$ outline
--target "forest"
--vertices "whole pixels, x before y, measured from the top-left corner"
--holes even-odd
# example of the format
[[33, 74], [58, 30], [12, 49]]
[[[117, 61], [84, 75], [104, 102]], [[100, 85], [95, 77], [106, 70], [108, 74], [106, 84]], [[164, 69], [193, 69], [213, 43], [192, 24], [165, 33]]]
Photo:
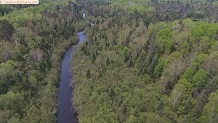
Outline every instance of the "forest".
[[106, 3], [101, 1], [93, 3], [92, 0], [86, 3], [86, 12], [90, 15], [89, 18], [97, 24], [92, 28], [86, 28], [85, 31], [87, 38], [81, 47], [77, 48], [74, 56], [72, 69], [74, 76], [72, 83], [74, 88], [73, 93], [74, 105], [78, 113], [78, 118], [81, 123], [174, 123], [216, 123], [218, 120], [218, 23], [217, 1], [169, 1], [155, 1], [113, 0], [110, 2], [106, 1]]
[[[40, 0], [40, 5], [0, 5], [0, 123], [55, 123], [57, 120], [57, 95], [59, 83], [60, 69], [61, 58], [66, 49], [78, 41], [77, 32], [84, 30], [86, 37], [86, 41], [80, 46], [76, 48], [73, 57], [71, 70], [73, 75], [72, 86], [73, 104], [78, 115], [78, 121], [82, 123], [216, 123], [218, 120], [218, 23], [218, 0], [212, 0], [96, 0]], [[94, 27], [91, 27], [88, 21], [82, 18], [82, 13], [86, 13], [87, 19], [94, 23]]]
[[6, 15], [0, 15], [0, 123], [52, 123], [56, 122], [57, 104], [57, 93], [59, 82], [60, 61], [63, 54], [67, 47], [77, 42], [77, 35], [76, 35], [81, 18], [78, 17], [79, 10], [74, 9], [67, 1], [45, 1], [38, 5], [0, 5], [1, 11]]

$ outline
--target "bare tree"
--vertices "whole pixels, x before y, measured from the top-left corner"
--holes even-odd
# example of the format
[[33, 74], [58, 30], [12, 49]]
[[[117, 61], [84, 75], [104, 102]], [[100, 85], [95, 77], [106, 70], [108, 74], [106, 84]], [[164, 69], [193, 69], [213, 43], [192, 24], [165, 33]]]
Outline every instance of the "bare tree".
[[44, 52], [39, 48], [37, 48], [32, 50], [31, 49], [30, 54], [31, 58], [36, 61], [42, 61], [44, 56]]

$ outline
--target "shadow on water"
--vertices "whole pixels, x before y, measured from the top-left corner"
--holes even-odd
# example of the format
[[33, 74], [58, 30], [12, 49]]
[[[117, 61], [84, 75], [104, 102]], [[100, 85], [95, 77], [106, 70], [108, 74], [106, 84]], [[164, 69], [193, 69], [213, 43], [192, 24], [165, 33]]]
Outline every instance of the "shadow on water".
[[72, 60], [73, 48], [74, 46], [78, 46], [79, 45], [85, 40], [85, 36], [83, 32], [83, 31], [78, 33], [77, 34], [79, 38], [79, 42], [75, 45], [71, 46], [65, 53], [62, 59], [61, 66], [61, 70], [59, 87], [58, 98], [58, 112], [57, 123], [77, 123], [77, 115], [72, 105], [72, 90], [70, 86], [71, 80], [71, 74], [70, 70], [71, 66], [70, 65], [70, 61]]

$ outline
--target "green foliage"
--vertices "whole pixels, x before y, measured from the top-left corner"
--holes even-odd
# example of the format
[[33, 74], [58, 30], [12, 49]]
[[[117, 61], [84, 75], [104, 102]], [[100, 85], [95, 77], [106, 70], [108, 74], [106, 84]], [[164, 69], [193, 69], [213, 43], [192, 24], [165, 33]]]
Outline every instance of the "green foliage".
[[159, 57], [158, 63], [155, 68], [154, 70], [154, 74], [158, 76], [156, 77], [160, 77], [160, 76], [163, 71], [163, 70], [165, 63], [165, 58], [161, 57], [160, 59]]
[[24, 100], [24, 96], [23, 98], [22, 94], [18, 93], [8, 92], [7, 94], [1, 95], [1, 104], [0, 102], [1, 106], [0, 105], [1, 109], [1, 110], [6, 109], [18, 111], [21, 111], [22, 107], [20, 107], [23, 100]]
[[197, 26], [193, 28], [192, 27], [191, 32], [194, 38], [198, 38], [204, 34], [204, 29], [199, 25], [195, 25]]
[[205, 82], [205, 80], [207, 75], [206, 71], [202, 70], [204, 69], [199, 69], [195, 74], [193, 77], [193, 85], [196, 86], [201, 86], [205, 85], [206, 80]]
[[89, 78], [91, 78], [91, 71], [88, 69], [86, 73], [86, 77]]
[[196, 67], [194, 66], [189, 66], [189, 68], [188, 66], [182, 76], [182, 78], [185, 78], [189, 80], [190, 81], [192, 81], [194, 75], [196, 71]]
[[211, 93], [208, 99], [209, 101], [204, 107], [203, 111], [203, 115], [198, 119], [198, 122], [202, 123], [204, 122], [215, 123], [217, 121], [218, 111], [218, 104], [217, 106], [218, 102], [218, 95], [217, 97], [218, 91], [215, 92]]
[[164, 29], [163, 29], [159, 31], [156, 38], [157, 42], [157, 44], [159, 47], [161, 52], [168, 50], [168, 51], [172, 49], [171, 48], [173, 44], [172, 37], [172, 33], [170, 29], [168, 28]]

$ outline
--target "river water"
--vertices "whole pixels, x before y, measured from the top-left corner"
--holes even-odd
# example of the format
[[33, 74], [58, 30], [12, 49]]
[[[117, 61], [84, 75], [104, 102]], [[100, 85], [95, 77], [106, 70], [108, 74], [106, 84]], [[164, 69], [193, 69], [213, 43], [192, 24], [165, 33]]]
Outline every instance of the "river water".
[[60, 82], [58, 96], [58, 118], [57, 116], [58, 121], [56, 122], [61, 123], [77, 123], [77, 116], [74, 109], [72, 105], [72, 90], [70, 86], [71, 80], [72, 79], [71, 76], [70, 67], [71, 69], [70, 62], [72, 60], [73, 48], [75, 46], [77, 46], [85, 40], [85, 36], [83, 32], [82, 32], [77, 33], [77, 34], [79, 38], [79, 43], [78, 41], [77, 45], [71, 46], [65, 53], [61, 63], [61, 69]]

